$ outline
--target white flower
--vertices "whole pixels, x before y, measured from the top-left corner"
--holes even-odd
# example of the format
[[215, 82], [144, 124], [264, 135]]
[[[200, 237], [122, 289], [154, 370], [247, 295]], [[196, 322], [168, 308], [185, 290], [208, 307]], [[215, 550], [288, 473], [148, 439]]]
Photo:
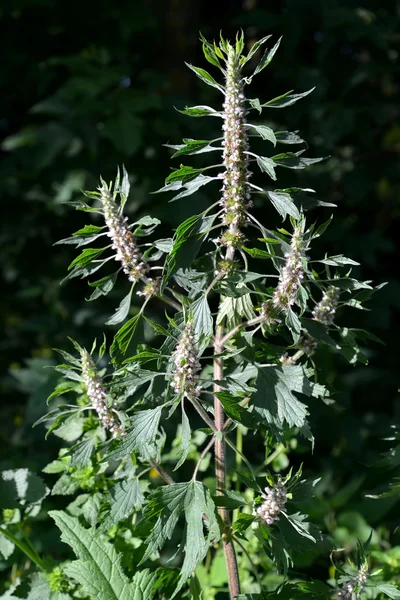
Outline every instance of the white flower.
[[287, 498], [286, 497], [287, 491], [282, 482], [278, 481], [273, 487], [266, 487], [265, 491], [262, 495], [264, 502], [258, 507], [256, 511], [259, 518], [268, 525], [271, 525], [279, 519], [280, 513], [285, 507]]
[[123, 271], [130, 281], [135, 282], [145, 275], [148, 268], [147, 264], [143, 259], [134, 237], [128, 226], [127, 217], [124, 217], [114, 199], [112, 192], [104, 181], [98, 189], [100, 193], [100, 197], [102, 204], [104, 217], [108, 230], [107, 236], [112, 239], [112, 247], [116, 252], [115, 259], [122, 264]]
[[273, 295], [272, 302], [276, 309], [281, 310], [287, 310], [296, 300], [297, 291], [300, 286], [304, 276], [303, 257], [304, 257], [303, 248], [303, 240], [301, 228], [296, 227], [292, 236], [290, 248], [285, 255], [285, 264], [280, 275], [277, 287]]
[[333, 324], [334, 319], [339, 299], [340, 293], [337, 287], [333, 286], [329, 286], [323, 294], [321, 301], [316, 305], [312, 313], [313, 319], [321, 323], [326, 326], [329, 326]]
[[190, 400], [195, 399], [199, 396], [201, 388], [197, 385], [198, 381], [199, 373], [201, 366], [198, 360], [198, 351], [195, 344], [193, 326], [191, 322], [187, 323], [179, 340], [179, 342], [173, 355], [174, 363], [174, 371], [173, 375], [172, 386], [177, 394], [182, 394]]
[[343, 600], [352, 600], [356, 597], [354, 592], [357, 588], [357, 598], [365, 589], [365, 585], [367, 581], [368, 577], [368, 565], [364, 564], [360, 569], [355, 577], [351, 578], [343, 587], [337, 594], [337, 598]]
[[88, 397], [93, 407], [96, 411], [99, 419], [104, 427], [111, 432], [113, 437], [120, 437], [124, 435], [121, 425], [114, 412], [115, 406], [109, 408], [107, 401], [107, 392], [101, 377], [98, 372], [90, 354], [83, 348], [81, 354], [82, 375], [85, 385]]

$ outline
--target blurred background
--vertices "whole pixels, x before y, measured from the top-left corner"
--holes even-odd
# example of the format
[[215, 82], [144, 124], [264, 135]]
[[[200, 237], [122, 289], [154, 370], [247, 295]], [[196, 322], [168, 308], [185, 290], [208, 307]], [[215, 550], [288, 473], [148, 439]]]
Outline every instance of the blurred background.
[[[133, 180], [126, 213], [139, 217], [149, 213], [163, 221], [160, 237], [166, 237], [184, 218], [210, 203], [206, 193], [169, 205], [165, 195], [149, 195], [163, 184], [172, 164], [165, 143], [179, 143], [182, 137], [207, 138], [214, 132], [214, 119], [188, 119], [173, 109], [196, 104], [219, 105], [219, 93], [204, 85], [184, 66], [184, 61], [213, 70], [202, 57], [199, 30], [209, 39], [234, 36], [241, 27], [248, 45], [268, 34], [284, 38], [272, 64], [253, 83], [250, 96], [266, 101], [293, 88], [297, 93], [316, 86], [314, 93], [287, 110], [264, 112], [259, 121], [280, 129], [298, 130], [309, 143], [308, 156], [330, 156], [330, 160], [297, 176], [290, 171], [291, 183], [316, 189], [319, 199], [337, 204], [337, 209], [322, 208], [312, 214], [321, 224], [334, 212], [335, 217], [315, 252], [346, 255], [361, 263], [354, 276], [377, 283], [389, 282], [369, 303], [370, 312], [351, 309], [339, 315], [340, 324], [365, 328], [381, 338], [385, 345], [372, 344], [362, 349], [370, 364], [353, 366], [326, 349], [320, 355], [321, 374], [334, 393], [337, 408], [313, 407], [315, 453], [298, 447], [309, 474], [322, 476], [319, 507], [313, 517], [335, 522], [337, 543], [354, 546], [357, 537], [366, 538], [371, 525], [386, 543], [396, 544], [398, 496], [375, 500], [365, 499], [394, 474], [369, 467], [386, 448], [391, 426], [399, 422], [398, 388], [400, 384], [398, 349], [400, 293], [398, 235], [400, 220], [400, 4], [394, 0], [218, 0], [138, 0], [127, 2], [120, 0], [15, 0], [0, 4], [0, 28], [2, 93], [0, 100], [1, 293], [0, 304], [0, 464], [1, 468], [28, 467], [38, 473], [56, 454], [61, 442], [53, 435], [46, 443], [42, 426], [32, 430], [32, 423], [47, 410], [45, 402], [57, 379], [53, 370], [42, 368], [57, 362], [53, 347], [68, 348], [67, 335], [87, 345], [105, 328], [103, 324], [123, 296], [119, 286], [107, 297], [91, 303], [83, 301], [90, 294], [86, 282], [74, 279], [64, 286], [59, 284], [75, 254], [73, 247], [52, 245], [92, 221], [88, 213], [76, 212], [64, 202], [80, 198], [80, 189], [96, 189], [100, 173], [107, 181], [115, 176], [117, 166], [124, 163]], [[284, 456], [276, 469], [286, 467]]]

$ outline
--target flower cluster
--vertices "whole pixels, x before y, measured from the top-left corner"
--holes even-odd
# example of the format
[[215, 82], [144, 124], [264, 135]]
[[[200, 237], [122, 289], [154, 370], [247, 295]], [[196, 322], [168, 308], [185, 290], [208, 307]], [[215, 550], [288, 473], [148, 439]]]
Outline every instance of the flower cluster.
[[323, 296], [319, 303], [316, 305], [312, 313], [313, 319], [321, 323], [326, 326], [329, 326], [333, 324], [334, 319], [339, 299], [340, 293], [339, 289], [334, 286], [329, 286], [323, 294]]
[[364, 564], [360, 569], [355, 577], [349, 580], [337, 594], [338, 599], [347, 600], [351, 600], [355, 597], [355, 593], [357, 590], [359, 596], [365, 589], [365, 585], [367, 581], [368, 577], [368, 565]]
[[201, 366], [198, 360], [198, 353], [195, 341], [193, 327], [192, 323], [188, 322], [185, 327], [181, 336], [179, 342], [173, 355], [174, 363], [174, 369], [172, 385], [177, 394], [181, 393], [190, 400], [196, 399], [200, 393], [200, 386], [197, 385]]
[[223, 177], [222, 198], [219, 204], [224, 208], [222, 222], [227, 228], [219, 240], [222, 245], [231, 248], [240, 247], [243, 243], [244, 237], [240, 229], [245, 225], [246, 220], [245, 211], [250, 205], [250, 191], [248, 183], [250, 175], [248, 168], [248, 137], [246, 132], [245, 111], [245, 97], [243, 93], [243, 84], [241, 80], [241, 73], [237, 55], [231, 46], [228, 53], [226, 77], [226, 91], [223, 116], [224, 122], [223, 126], [224, 132], [224, 151], [223, 155], [225, 170]]
[[277, 310], [286, 310], [295, 303], [297, 291], [303, 279], [304, 275], [303, 259], [304, 255], [303, 250], [303, 237], [300, 227], [296, 227], [293, 233], [290, 248], [285, 255], [285, 264], [281, 272], [278, 283], [272, 298], [273, 304]]
[[116, 250], [115, 259], [121, 263], [123, 271], [128, 277], [130, 281], [135, 282], [144, 276], [148, 268], [147, 264], [143, 259], [132, 233], [127, 222], [128, 218], [123, 216], [110, 189], [104, 181], [102, 185], [98, 188], [102, 204], [104, 217], [108, 230], [107, 235], [112, 239], [112, 248]]
[[146, 282], [142, 290], [138, 291], [136, 295], [142, 296], [146, 298], [150, 298], [157, 295], [159, 291], [160, 285], [160, 280], [158, 279], [153, 279], [149, 278]]
[[123, 433], [121, 425], [115, 414], [115, 406], [109, 408], [107, 401], [107, 392], [101, 377], [98, 372], [91, 356], [85, 349], [81, 349], [81, 356], [82, 375], [86, 388], [87, 394], [92, 405], [96, 411], [103, 426], [112, 433], [113, 437], [121, 437]]
[[317, 342], [313, 337], [306, 333], [301, 336], [300, 337], [297, 343], [297, 348], [302, 351], [305, 355], [309, 356], [313, 355], [316, 349], [318, 344]]
[[265, 487], [265, 494], [261, 494], [265, 501], [257, 508], [257, 514], [261, 520], [265, 522], [267, 525], [271, 525], [279, 519], [280, 512], [284, 509], [286, 502], [286, 497], [287, 491], [284, 485], [280, 480], [272, 487]]

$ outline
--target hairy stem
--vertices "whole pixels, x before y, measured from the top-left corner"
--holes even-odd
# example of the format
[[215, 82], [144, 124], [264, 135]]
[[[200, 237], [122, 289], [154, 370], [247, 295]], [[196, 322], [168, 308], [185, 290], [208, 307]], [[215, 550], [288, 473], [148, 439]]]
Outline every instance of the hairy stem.
[[[224, 414], [223, 407], [217, 396], [214, 396], [215, 425], [218, 432], [215, 441], [215, 469], [217, 493], [221, 494], [221, 490], [226, 489], [226, 444], [223, 432], [224, 424]], [[223, 543], [226, 562], [228, 573], [230, 594], [231, 600], [240, 594], [240, 587], [237, 562], [235, 550], [231, 536], [231, 524], [228, 510], [223, 507], [219, 507], [218, 512], [224, 524]], [[219, 392], [221, 389], [217, 382], [223, 379], [223, 359], [219, 356], [214, 359], [214, 393]], [[217, 326], [214, 344], [214, 351], [215, 355], [220, 355], [222, 350], [221, 343], [223, 332], [222, 326]]]

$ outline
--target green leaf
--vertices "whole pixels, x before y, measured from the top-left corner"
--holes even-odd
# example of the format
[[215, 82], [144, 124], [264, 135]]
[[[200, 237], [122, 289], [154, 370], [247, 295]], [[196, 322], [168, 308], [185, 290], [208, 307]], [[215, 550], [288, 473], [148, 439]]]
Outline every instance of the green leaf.
[[10, 509], [20, 507], [21, 502], [29, 505], [39, 503], [49, 492], [42, 479], [26, 468], [11, 470], [5, 470], [0, 473], [0, 509]]
[[190, 423], [183, 406], [182, 407], [182, 425], [181, 444], [178, 451], [179, 459], [177, 464], [174, 469], [174, 471], [180, 468], [185, 461], [187, 457], [188, 453], [190, 449], [191, 436], [191, 432]]
[[266, 157], [257, 156], [256, 160], [259, 167], [261, 171], [266, 172], [274, 181], [277, 179], [274, 167], [275, 165], [274, 161], [270, 158]]
[[213, 334], [213, 320], [206, 296], [202, 296], [195, 300], [191, 306], [193, 317], [193, 322], [196, 342], [200, 348], [207, 346], [210, 339]]
[[119, 306], [116, 310], [113, 316], [106, 321], [106, 325], [115, 325], [125, 320], [128, 314], [130, 309], [133, 289], [133, 285], [129, 292], [121, 302]]
[[261, 60], [257, 66], [253, 74], [253, 76], [257, 74], [262, 71], [265, 67], [269, 65], [273, 58], [280, 44], [282, 37], [281, 37], [271, 50], [266, 49], [264, 54]]
[[103, 531], [109, 530], [113, 526], [126, 519], [133, 513], [131, 512], [140, 510], [144, 503], [145, 498], [141, 489], [139, 480], [135, 477], [134, 479], [122, 480], [117, 483], [111, 490], [110, 509], [104, 521], [100, 526], [100, 530]]
[[296, 170], [305, 168], [313, 164], [326, 160], [327, 157], [307, 158], [302, 156], [303, 150], [299, 151], [301, 152], [295, 153], [289, 152], [280, 154], [275, 156], [271, 157], [275, 165], [287, 168]]
[[241, 406], [239, 403], [243, 401], [243, 397], [233, 395], [228, 392], [216, 392], [216, 395], [223, 406], [225, 411], [230, 418], [236, 422], [241, 424], [250, 429], [257, 429], [259, 425], [256, 418], [246, 408]]
[[166, 148], [167, 147], [177, 150], [172, 156], [172, 158], [182, 155], [193, 155], [222, 149], [219, 147], [215, 147], [211, 145], [214, 142], [207, 140], [196, 140], [185, 138], [183, 140], [184, 143], [180, 145], [174, 145], [166, 144]]
[[95, 446], [95, 437], [93, 436], [85, 440], [84, 440], [72, 449], [71, 454], [71, 459], [68, 465], [69, 467], [74, 466], [85, 466], [89, 462]]
[[309, 335], [317, 341], [328, 345], [335, 348], [340, 348], [336, 342], [327, 332], [326, 328], [323, 324], [311, 319], [302, 318], [302, 324], [303, 328], [309, 333]]
[[124, 324], [119, 330], [115, 336], [113, 342], [111, 346], [110, 351], [111, 357], [119, 350], [123, 355], [126, 352], [133, 337], [142, 315], [139, 313]]
[[398, 587], [391, 584], [381, 583], [375, 585], [376, 588], [390, 598], [394, 600], [400, 598], [400, 591]]
[[203, 82], [219, 90], [220, 92], [224, 94], [224, 90], [223, 86], [222, 86], [215, 81], [215, 80], [208, 72], [201, 68], [196, 67], [190, 64], [185, 62], [186, 66], [192, 70]]
[[155, 408], [141, 411], [134, 413], [131, 419], [131, 427], [128, 433], [119, 444], [115, 450], [111, 451], [106, 460], [120, 460], [129, 456], [133, 452], [139, 452], [143, 458], [148, 459], [154, 458], [156, 455], [155, 441], [162, 412], [162, 405]]
[[289, 330], [291, 331], [294, 343], [298, 343], [297, 342], [300, 336], [301, 330], [301, 323], [298, 316], [294, 311], [289, 308], [286, 313], [285, 318], [285, 323]]
[[292, 94], [293, 89], [261, 105], [258, 99], [254, 100], [249, 100], [250, 105], [255, 108], [261, 112], [260, 108], [283, 108], [292, 105], [299, 100], [303, 98], [309, 94], [314, 91], [315, 87], [303, 93], [299, 94]]
[[88, 300], [92, 301], [98, 298], [98, 297], [107, 295], [113, 288], [115, 284], [117, 277], [117, 273], [113, 273], [113, 274], [106, 276], [101, 279], [94, 282], [88, 282], [89, 286], [97, 288], [93, 292]]
[[254, 43], [243, 63], [244, 64], [248, 62], [254, 56], [257, 51], [272, 35], [267, 35], [260, 40]]
[[296, 131], [292, 132], [288, 131], [283, 131], [281, 132], [275, 132], [276, 139], [278, 143], [287, 144], [297, 144], [304, 143], [304, 140], [297, 134], [300, 132]]
[[181, 192], [169, 200], [170, 203], [184, 197], [189, 196], [196, 192], [201, 187], [211, 182], [220, 179], [217, 177], [206, 176], [199, 173], [194, 179], [190, 178], [186, 181], [175, 181], [167, 184], [167, 185], [153, 193], [167, 192], [180, 190], [183, 189]]
[[371, 282], [363, 282], [350, 278], [335, 278], [330, 280], [326, 280], [326, 283], [346, 290], [373, 289], [369, 284]]
[[185, 269], [191, 266], [197, 255], [205, 238], [206, 238], [215, 218], [215, 215], [206, 216], [202, 215], [194, 215], [182, 223], [178, 228], [174, 237], [174, 244], [171, 252], [167, 258], [164, 269], [164, 273], [161, 288], [162, 293], [170, 277], [180, 269]]
[[244, 499], [242, 495], [237, 492], [233, 490], [221, 490], [222, 495], [213, 496], [213, 500], [215, 505], [219, 507], [225, 507], [231, 510], [247, 505], [249, 503]]
[[198, 174], [202, 172], [205, 169], [195, 169], [189, 166], [180, 165], [180, 169], [175, 170], [166, 178], [165, 183], [167, 184], [180, 181], [184, 183], [188, 182], [196, 178]]
[[103, 248], [99, 249], [90, 248], [83, 250], [81, 254], [72, 261], [68, 268], [69, 271], [75, 267], [82, 268], [88, 266], [91, 262], [99, 257], [108, 247]]
[[276, 138], [274, 132], [271, 128], [264, 125], [260, 125], [248, 124], [248, 127], [254, 129], [257, 133], [263, 140], [267, 140], [272, 142], [275, 147], [277, 139]]
[[300, 214], [291, 197], [289, 194], [275, 191], [267, 191], [266, 193], [274, 207], [279, 213], [282, 217], [284, 221], [288, 214], [296, 219], [300, 219]]
[[50, 511], [49, 513], [61, 531], [61, 540], [71, 546], [78, 559], [64, 567], [66, 574], [80, 584], [85, 592], [95, 598], [106, 600], [152, 600], [156, 573], [151, 574], [148, 570], [136, 572], [131, 583], [126, 577], [121, 566], [121, 560], [114, 547], [103, 539], [95, 529], [87, 529], [81, 526], [77, 518], [72, 517], [61, 511]]
[[200, 117], [211, 116], [222, 117], [221, 113], [210, 107], [205, 105], [198, 105], [193, 107], [188, 107], [186, 106], [184, 110], [177, 110], [181, 113], [193, 117]]
[[250, 248], [242, 247], [242, 248], [246, 253], [247, 254], [254, 258], [263, 259], [267, 259], [272, 257], [273, 255], [264, 250], [256, 248]]
[[318, 262], [332, 266], [353, 265], [357, 265], [361, 264], [351, 259], [347, 258], [342, 255], [334, 255], [336, 256], [332, 256], [325, 259], [314, 261]]
[[[163, 546], [167, 539], [171, 538], [181, 514], [185, 517], [185, 527], [180, 548], [184, 553], [184, 559], [180, 571], [179, 581], [171, 600], [175, 597], [186, 581], [192, 574], [197, 565], [204, 559], [211, 544], [220, 540], [220, 532], [215, 513], [215, 507], [208, 490], [203, 484], [195, 481], [188, 483], [180, 483], [159, 487], [148, 497], [149, 501], [144, 513], [144, 520], [149, 521], [156, 517], [156, 522], [147, 541], [147, 548], [142, 559], [141, 564], [145, 561], [155, 552]], [[206, 518], [207, 528], [206, 535], [204, 531], [203, 514]]]
[[92, 242], [96, 240], [100, 237], [105, 234], [104, 230], [106, 226], [100, 227], [92, 225], [86, 225], [86, 226], [72, 234], [72, 237], [67, 238], [57, 241], [54, 245], [66, 244], [70, 244], [75, 245], [78, 247], [85, 245]]

